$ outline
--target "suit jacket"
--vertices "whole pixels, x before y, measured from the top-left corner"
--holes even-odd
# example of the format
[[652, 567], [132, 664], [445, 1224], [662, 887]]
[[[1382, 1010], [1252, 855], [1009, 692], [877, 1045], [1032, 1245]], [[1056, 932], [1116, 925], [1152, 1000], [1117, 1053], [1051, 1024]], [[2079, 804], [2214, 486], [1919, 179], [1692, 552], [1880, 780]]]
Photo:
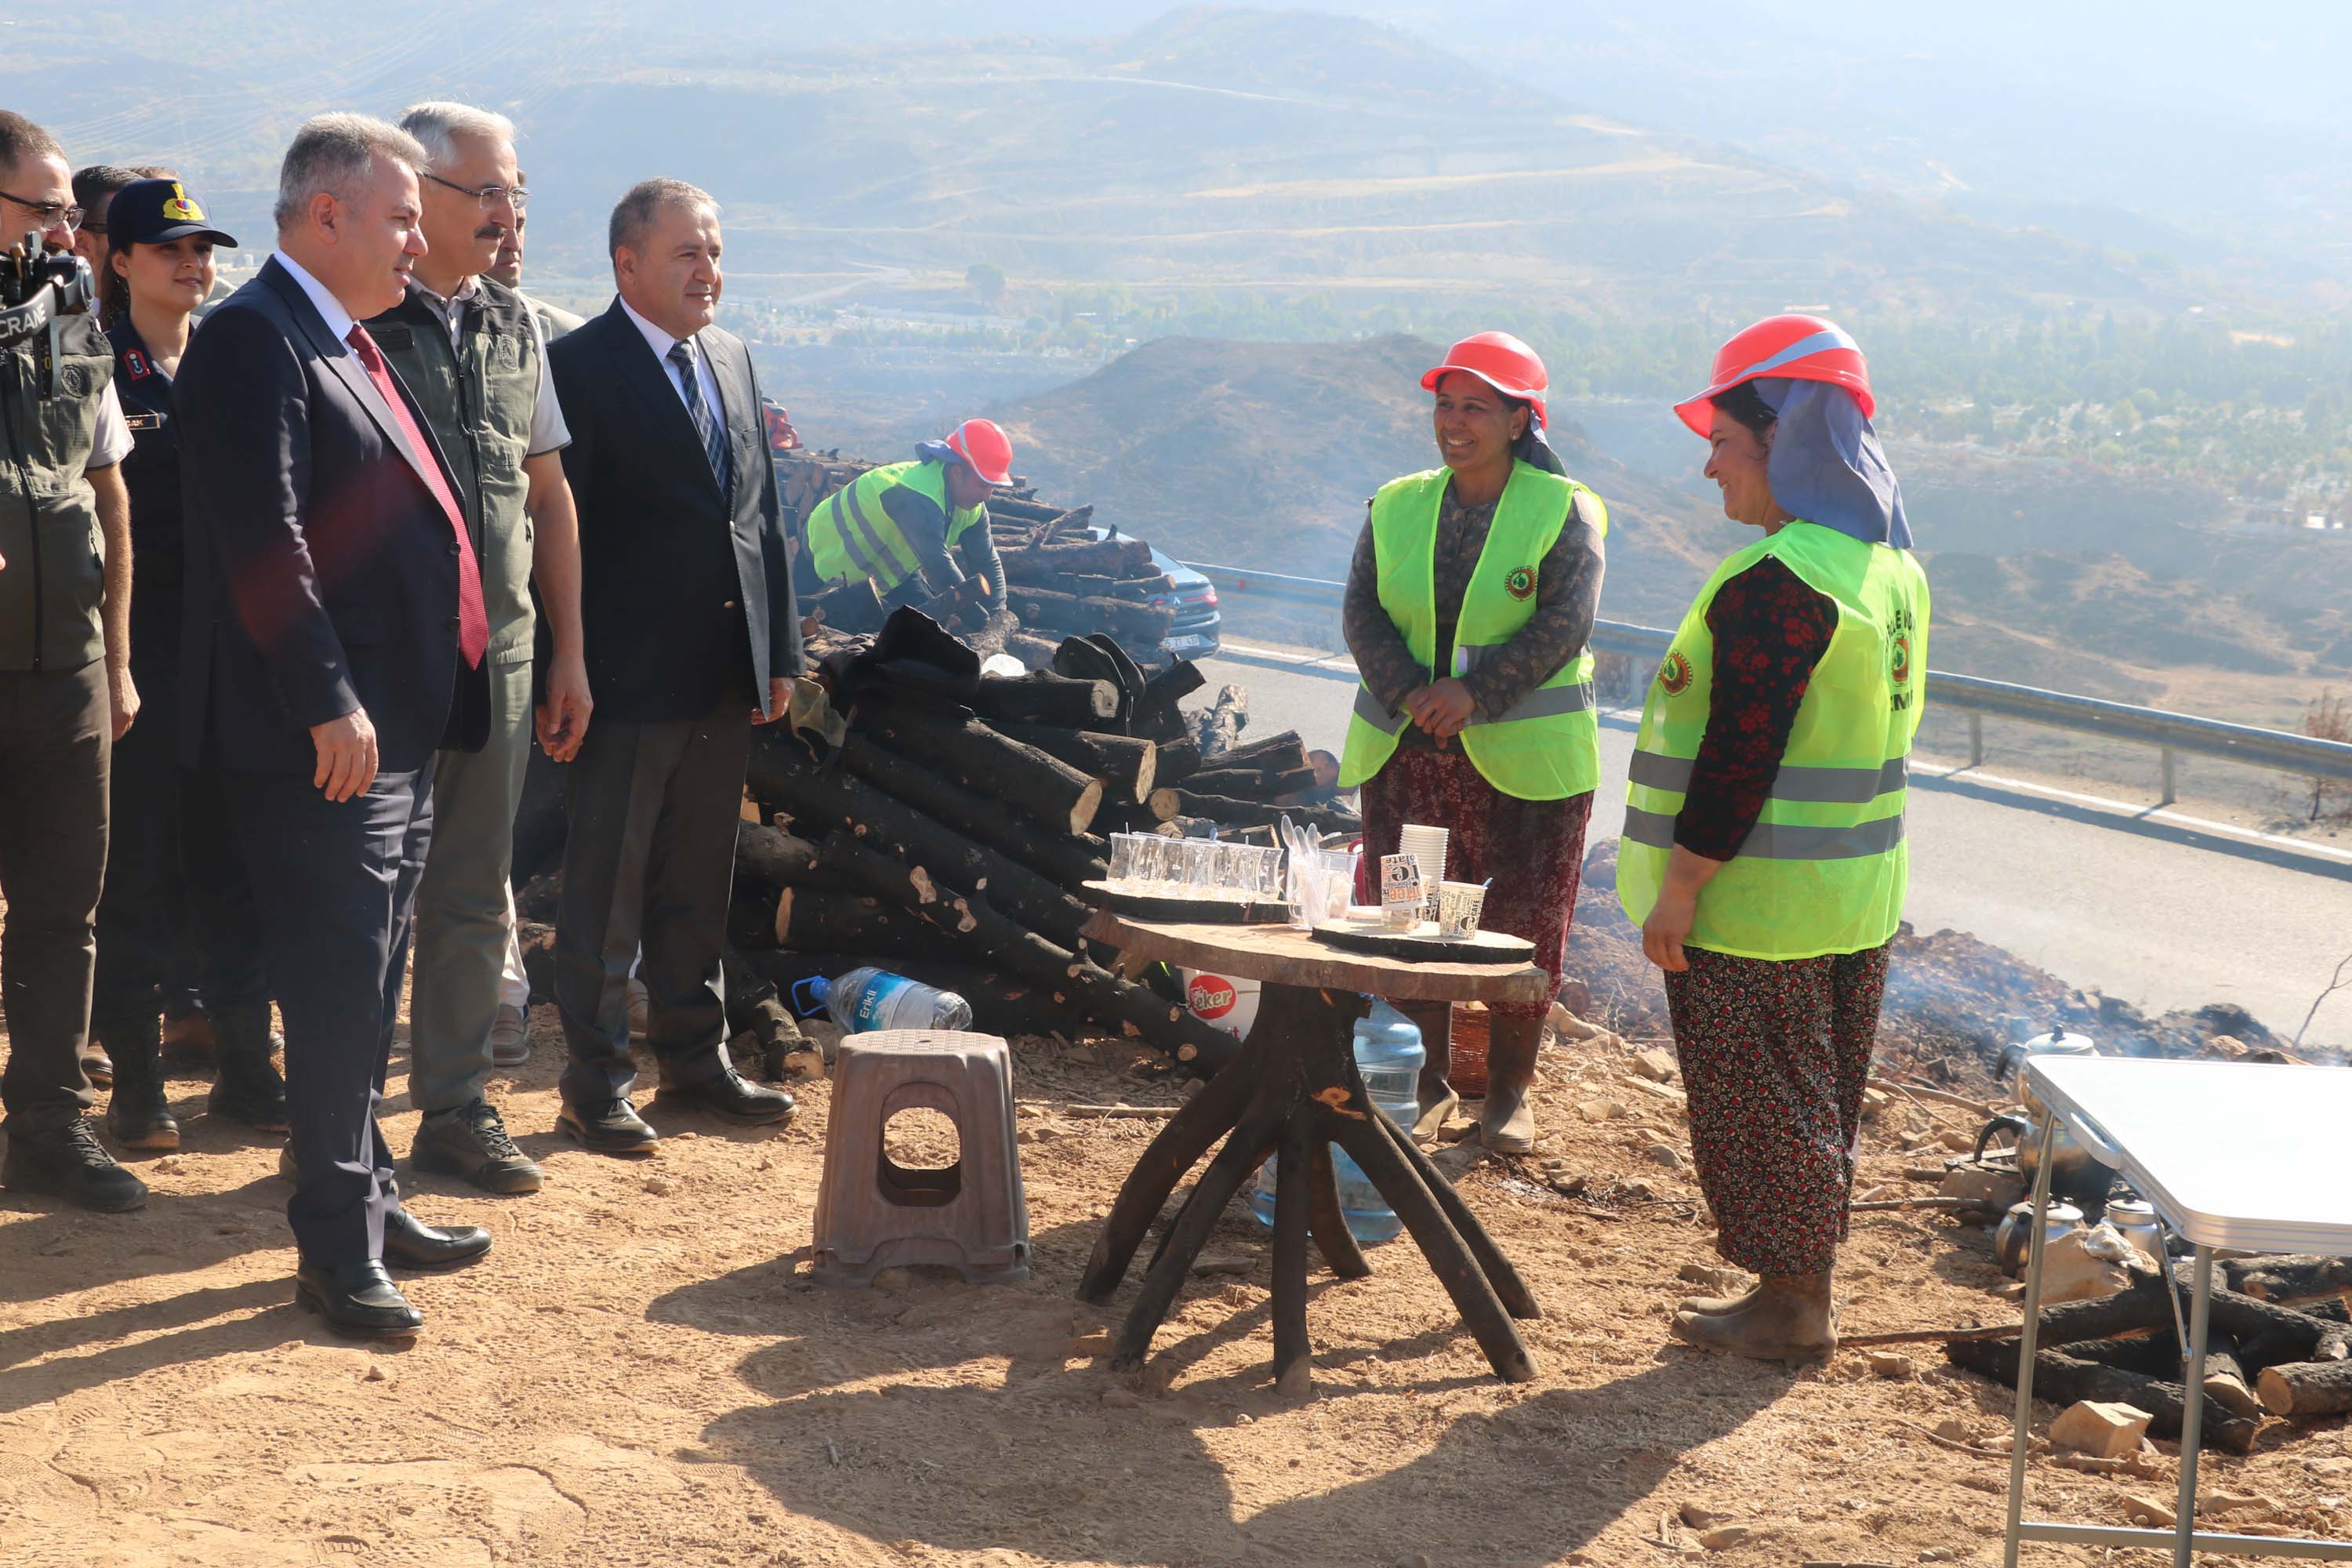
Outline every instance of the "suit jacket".
[[396, 773], [421, 768], [437, 748], [478, 749], [488, 732], [488, 668], [466, 669], [458, 652], [458, 556], [450, 523], [425, 479], [424, 463], [447, 467], [413, 399], [409, 410], [429, 449], [415, 452], [354, 353], [331, 331], [298, 282], [276, 260], [210, 312], [185, 353], [173, 390], [180, 424], [186, 558], [180, 751], [185, 763], [309, 773], [317, 761], [309, 729], [364, 707], [377, 733], [381, 769]]
[[739, 338], [712, 327], [696, 335], [719, 388], [732, 462], [731, 493], [722, 490], [669, 374], [616, 299], [610, 310], [549, 345], [552, 375], [572, 439], [562, 455], [580, 521], [585, 661], [599, 720], [664, 721], [705, 719], [746, 679], [763, 707], [771, 678], [801, 675], [804, 667], [785, 531], [750, 355]]

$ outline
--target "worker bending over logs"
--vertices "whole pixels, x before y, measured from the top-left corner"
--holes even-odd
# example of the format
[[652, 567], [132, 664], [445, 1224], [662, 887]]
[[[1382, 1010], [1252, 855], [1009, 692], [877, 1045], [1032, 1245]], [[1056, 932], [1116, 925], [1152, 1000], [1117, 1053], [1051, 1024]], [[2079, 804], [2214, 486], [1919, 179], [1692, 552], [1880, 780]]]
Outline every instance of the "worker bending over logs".
[[867, 583], [884, 609], [917, 604], [951, 625], [971, 609], [984, 615], [1005, 606], [1004, 574], [989, 526], [986, 502], [992, 488], [1011, 482], [1012, 445], [1002, 428], [986, 419], [970, 419], [944, 439], [921, 443], [914, 459], [871, 469], [825, 500], [809, 518], [806, 532], [814, 572], [827, 589]]

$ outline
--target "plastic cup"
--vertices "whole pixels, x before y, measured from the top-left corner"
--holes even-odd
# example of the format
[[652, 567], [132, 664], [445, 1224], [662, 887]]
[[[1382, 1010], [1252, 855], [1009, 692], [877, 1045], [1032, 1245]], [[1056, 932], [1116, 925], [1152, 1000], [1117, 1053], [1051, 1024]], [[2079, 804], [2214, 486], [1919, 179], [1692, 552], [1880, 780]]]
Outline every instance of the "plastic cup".
[[1175, 841], [1156, 834], [1137, 834], [1135, 874], [1137, 883], [1141, 891], [1164, 892], [1169, 874], [1170, 853]]
[[1268, 900], [1278, 900], [1282, 897], [1284, 883], [1284, 851], [1278, 847], [1253, 847], [1255, 861], [1253, 889], [1257, 897]]
[[1423, 900], [1422, 863], [1412, 854], [1402, 853], [1382, 857], [1381, 890], [1384, 926], [1391, 931], [1407, 931], [1421, 923]]
[[1180, 841], [1182, 889], [1189, 893], [1204, 896], [1214, 889], [1219, 846], [1212, 840], [1188, 838]]
[[1254, 847], [1235, 842], [1221, 842], [1215, 846], [1213, 885], [1220, 897], [1245, 899], [1254, 895], [1256, 853]]
[[1441, 883], [1438, 892], [1439, 905], [1438, 925], [1441, 936], [1451, 939], [1467, 938], [1478, 931], [1486, 892], [1486, 885], [1448, 881]]
[[1138, 841], [1140, 836], [1129, 833], [1115, 833], [1110, 836], [1111, 851], [1108, 879], [1113, 886], [1123, 889], [1130, 888], [1136, 879]]

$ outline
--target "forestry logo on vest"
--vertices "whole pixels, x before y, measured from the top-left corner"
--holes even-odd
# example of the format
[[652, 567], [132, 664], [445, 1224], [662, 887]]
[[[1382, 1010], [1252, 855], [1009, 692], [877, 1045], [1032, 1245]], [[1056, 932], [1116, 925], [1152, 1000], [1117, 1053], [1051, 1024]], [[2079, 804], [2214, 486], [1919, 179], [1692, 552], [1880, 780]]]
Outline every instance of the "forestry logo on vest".
[[1911, 674], [1911, 653], [1908, 636], [1898, 635], [1892, 639], [1890, 647], [1890, 679], [1896, 686], [1908, 685]]
[[1236, 989], [1233, 982], [1222, 977], [1205, 973], [1195, 977], [1189, 987], [1188, 999], [1191, 1009], [1196, 1016], [1207, 1020], [1214, 1020], [1232, 1011], [1237, 1001]]
[[1685, 656], [1679, 649], [1671, 651], [1662, 664], [1658, 675], [1659, 683], [1669, 696], [1678, 696], [1689, 687], [1694, 673]]
[[1536, 576], [1532, 568], [1523, 566], [1510, 572], [1505, 579], [1506, 589], [1513, 599], [1524, 601], [1536, 592]]

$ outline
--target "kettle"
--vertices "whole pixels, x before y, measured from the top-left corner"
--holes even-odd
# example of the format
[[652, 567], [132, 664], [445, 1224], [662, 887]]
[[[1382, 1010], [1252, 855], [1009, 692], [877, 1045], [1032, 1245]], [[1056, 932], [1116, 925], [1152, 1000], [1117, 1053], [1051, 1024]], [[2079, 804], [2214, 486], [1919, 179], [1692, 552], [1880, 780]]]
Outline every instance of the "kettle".
[[[2113, 1175], [2060, 1126], [2052, 1149], [2051, 1189], [2053, 1196], [2094, 1205], [2104, 1203]], [[2042, 1131], [2050, 1117], [2049, 1108], [2029, 1090], [2023, 1093], [2026, 1112], [1996, 1114], [1985, 1124], [1977, 1140], [1975, 1156], [1980, 1163], [1995, 1134], [2005, 1130], [2015, 1135], [2015, 1162], [2030, 1185], [2037, 1175]], [[2085, 1056], [2100, 1054], [2090, 1037], [2067, 1033], [2062, 1026], [2055, 1026], [2047, 1033], [2004, 1048], [1998, 1071], [2000, 1076], [2016, 1073], [2022, 1084], [2022, 1065], [2029, 1057], [2046, 1055]]]
[[2105, 1220], [2153, 1265], [2160, 1269], [2166, 1266], [2167, 1253], [2163, 1230], [2153, 1205], [2140, 1197], [2113, 1199], [2106, 1206]]
[[[1994, 1240], [1995, 1258], [2003, 1272], [2013, 1277], [2021, 1273], [2029, 1258], [2034, 1205], [2029, 1201], [2016, 1204], [2008, 1210], [1996, 1230]], [[2054, 1242], [2082, 1226], [2084, 1213], [2074, 1205], [2053, 1200], [2047, 1209], [2043, 1224], [2045, 1246]]]

